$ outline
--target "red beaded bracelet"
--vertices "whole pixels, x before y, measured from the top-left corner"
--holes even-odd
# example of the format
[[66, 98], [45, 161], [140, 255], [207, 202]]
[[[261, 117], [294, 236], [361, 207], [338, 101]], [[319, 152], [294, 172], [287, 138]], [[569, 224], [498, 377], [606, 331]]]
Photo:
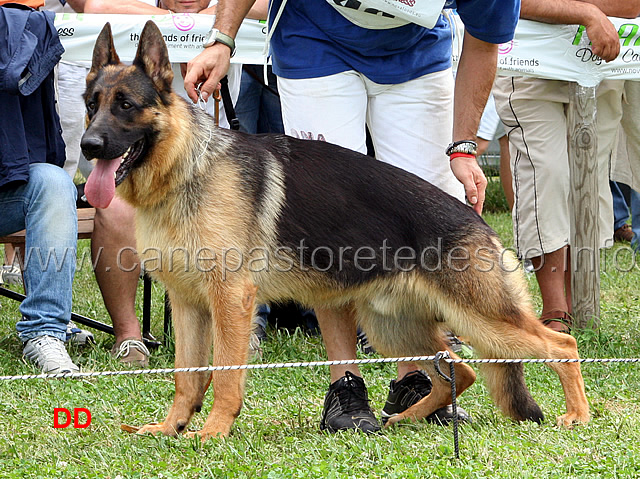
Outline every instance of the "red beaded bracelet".
[[452, 153], [450, 156], [450, 161], [456, 158], [462, 157], [465, 158], [469, 158], [476, 159], [476, 156], [471, 154], [459, 152], [455, 152], [457, 153]]

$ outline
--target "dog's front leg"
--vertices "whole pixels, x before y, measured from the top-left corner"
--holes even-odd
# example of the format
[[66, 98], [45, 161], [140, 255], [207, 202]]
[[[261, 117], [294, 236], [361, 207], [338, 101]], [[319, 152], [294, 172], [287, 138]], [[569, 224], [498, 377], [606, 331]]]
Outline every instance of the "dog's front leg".
[[[208, 366], [211, 351], [212, 339], [212, 332], [211, 319], [208, 309], [195, 307], [187, 303], [181, 294], [173, 294], [169, 289], [169, 295], [171, 302], [175, 336], [175, 347], [176, 351], [175, 368]], [[210, 372], [182, 372], [175, 374], [175, 394], [173, 404], [164, 422], [159, 424], [149, 424], [140, 429], [137, 433], [142, 434], [148, 433], [174, 436], [184, 431], [194, 413], [200, 411], [205, 391], [209, 384]]]
[[[214, 342], [213, 365], [235, 365], [246, 364], [248, 357], [248, 349], [255, 304], [256, 286], [247, 280], [235, 285], [227, 283], [226, 288], [217, 289], [212, 296], [214, 321]], [[212, 375], [212, 384], [214, 391], [214, 402], [210, 413], [201, 431], [197, 433], [203, 441], [211, 437], [228, 435], [234, 420], [239, 414], [242, 406], [244, 389], [245, 370], [231, 370], [229, 371], [214, 371]]]

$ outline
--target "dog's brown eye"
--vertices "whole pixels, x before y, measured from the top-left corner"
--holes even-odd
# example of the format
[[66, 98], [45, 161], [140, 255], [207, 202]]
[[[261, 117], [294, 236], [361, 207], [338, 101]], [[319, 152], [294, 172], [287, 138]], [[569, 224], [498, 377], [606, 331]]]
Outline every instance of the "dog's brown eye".
[[131, 108], [132, 106], [128, 101], [124, 101], [122, 104], [122, 108], [125, 110], [127, 110]]
[[95, 101], [91, 101], [86, 104], [88, 110], [93, 111], [95, 109], [96, 105]]

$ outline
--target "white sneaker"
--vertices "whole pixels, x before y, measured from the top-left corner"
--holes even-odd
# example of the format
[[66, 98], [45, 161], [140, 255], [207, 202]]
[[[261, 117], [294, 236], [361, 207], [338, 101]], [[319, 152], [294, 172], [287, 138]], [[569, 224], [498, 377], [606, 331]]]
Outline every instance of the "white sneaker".
[[15, 285], [22, 285], [22, 272], [20, 268], [16, 265], [3, 265], [0, 269], [0, 284]]
[[23, 355], [38, 366], [46, 374], [67, 373], [78, 372], [80, 369], [72, 361], [64, 345], [63, 341], [48, 335], [42, 335], [29, 340], [24, 345]]
[[66, 342], [70, 342], [74, 344], [79, 345], [95, 344], [95, 340], [92, 333], [86, 330], [80, 329], [72, 320], [68, 324], [66, 332]]

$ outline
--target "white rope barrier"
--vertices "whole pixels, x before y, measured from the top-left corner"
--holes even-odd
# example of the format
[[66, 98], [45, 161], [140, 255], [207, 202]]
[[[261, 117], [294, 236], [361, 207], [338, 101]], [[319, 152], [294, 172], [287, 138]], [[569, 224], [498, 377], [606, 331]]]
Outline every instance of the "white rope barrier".
[[[242, 370], [290, 368], [303, 367], [311, 367], [358, 364], [370, 364], [408, 362], [434, 361], [437, 356], [412, 356], [410, 357], [357, 359], [349, 360], [315, 361], [280, 363], [252, 364], [238, 365], [179, 368], [164, 368], [112, 371], [81, 372], [71, 373], [43, 374], [0, 376], [0, 381], [5, 381], [39, 379], [81, 379], [111, 376], [128, 376], [148, 374], [169, 374], [187, 372], [204, 372]], [[489, 364], [538, 363], [640, 363], [640, 358], [593, 358], [571, 359], [467, 359], [442, 357], [442, 360], [448, 363]]]

